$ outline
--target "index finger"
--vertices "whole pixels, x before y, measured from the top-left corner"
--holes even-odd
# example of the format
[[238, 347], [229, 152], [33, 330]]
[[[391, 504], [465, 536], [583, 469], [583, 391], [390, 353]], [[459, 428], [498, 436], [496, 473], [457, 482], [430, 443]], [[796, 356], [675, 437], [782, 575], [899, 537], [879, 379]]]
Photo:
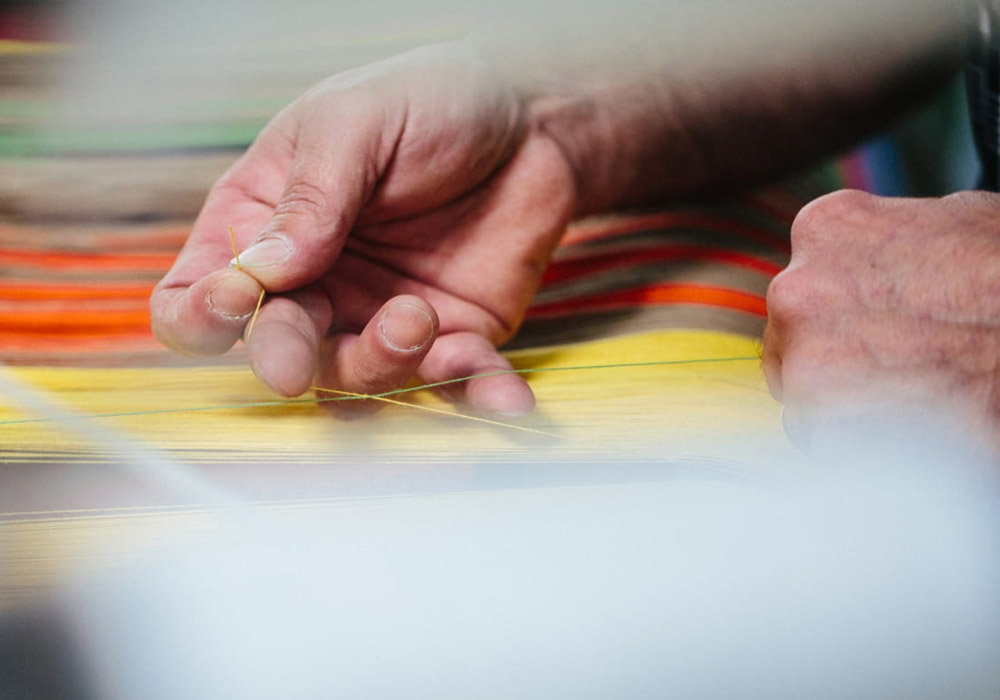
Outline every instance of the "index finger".
[[274, 208], [273, 203], [280, 196], [285, 176], [283, 172], [291, 158], [291, 148], [278, 123], [265, 129], [257, 141], [213, 186], [185, 244], [171, 268], [155, 288], [150, 300], [151, 316], [154, 333], [166, 345], [177, 351], [198, 354], [218, 354], [226, 351], [239, 338], [262, 288], [251, 276], [230, 267], [229, 262], [235, 256], [228, 228], [233, 228], [237, 250], [243, 250], [271, 218]]

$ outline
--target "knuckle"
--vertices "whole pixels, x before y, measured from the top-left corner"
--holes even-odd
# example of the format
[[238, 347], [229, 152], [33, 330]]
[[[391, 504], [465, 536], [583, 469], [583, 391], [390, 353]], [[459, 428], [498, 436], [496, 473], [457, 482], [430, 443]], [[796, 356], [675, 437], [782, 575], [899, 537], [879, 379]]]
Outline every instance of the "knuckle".
[[877, 196], [861, 190], [851, 189], [845, 189], [830, 193], [816, 200], [828, 216], [839, 217], [848, 216], [858, 211], [870, 210], [878, 200]]
[[787, 270], [774, 277], [769, 285], [766, 296], [768, 315], [771, 319], [785, 322], [813, 314], [821, 303], [817, 291], [808, 276], [796, 271]]
[[326, 192], [319, 186], [306, 179], [298, 178], [289, 181], [274, 214], [313, 213], [322, 213], [329, 207], [330, 199]]
[[942, 197], [942, 202], [963, 204], [974, 203], [978, 203], [995, 195], [980, 191], [960, 191], [948, 194]]
[[996, 193], [981, 191], [962, 191], [949, 194], [941, 198], [940, 203], [948, 210], [958, 210], [960, 215], [967, 212], [986, 211], [994, 217], [1000, 201]]
[[368, 394], [377, 393], [394, 389], [403, 385], [409, 377], [409, 371], [396, 365], [367, 356], [363, 356], [352, 368], [353, 380], [349, 389]]
[[844, 233], [844, 222], [870, 210], [876, 199], [873, 195], [857, 190], [840, 190], [815, 199], [800, 210], [792, 224], [791, 235], [793, 250], [809, 247], [831, 239], [836, 235]]

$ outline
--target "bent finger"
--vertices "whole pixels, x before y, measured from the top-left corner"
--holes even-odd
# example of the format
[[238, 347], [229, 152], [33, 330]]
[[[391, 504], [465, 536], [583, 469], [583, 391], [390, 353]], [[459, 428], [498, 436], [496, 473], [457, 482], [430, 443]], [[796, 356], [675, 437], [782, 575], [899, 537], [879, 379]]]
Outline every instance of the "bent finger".
[[[359, 335], [339, 334], [327, 339], [322, 346], [316, 381], [318, 387], [333, 390], [327, 393], [318, 391], [319, 398], [333, 396], [338, 391], [360, 394], [377, 394], [402, 388], [415, 373], [434, 343], [438, 328], [438, 319], [434, 309], [425, 301], [413, 295], [401, 295], [390, 300], [379, 310]], [[342, 418], [354, 418], [373, 413], [383, 403], [375, 400], [329, 401], [323, 405], [333, 414]]]
[[315, 373], [321, 341], [332, 321], [332, 308], [326, 295], [313, 287], [291, 294], [272, 297], [264, 302], [252, 327], [248, 326], [244, 341], [247, 346], [251, 367], [258, 378], [279, 394], [286, 396], [298, 396], [308, 391]]
[[210, 274], [189, 286], [176, 286], [158, 285], [150, 299], [152, 329], [157, 338], [168, 347], [179, 352], [198, 355], [218, 355], [228, 350], [241, 335], [255, 308], [262, 289], [257, 281], [241, 271], [224, 269]]
[[451, 333], [438, 339], [420, 369], [420, 376], [427, 383], [445, 382], [464, 377], [475, 377], [465, 381], [450, 383], [438, 388], [439, 393], [457, 403], [465, 403], [477, 411], [498, 416], [523, 416], [533, 412], [536, 398], [527, 383], [520, 375], [508, 373], [514, 368], [485, 337], [471, 332]]

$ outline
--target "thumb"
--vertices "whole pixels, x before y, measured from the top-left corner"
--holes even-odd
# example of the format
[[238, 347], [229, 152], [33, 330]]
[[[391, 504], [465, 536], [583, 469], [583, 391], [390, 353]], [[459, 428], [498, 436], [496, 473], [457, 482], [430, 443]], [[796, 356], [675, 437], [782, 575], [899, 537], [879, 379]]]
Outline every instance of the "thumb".
[[[369, 119], [370, 110], [340, 106], [334, 110], [320, 103], [312, 106], [313, 111], [296, 122], [297, 130], [292, 136], [294, 155], [284, 188], [269, 222], [253, 242], [232, 261], [260, 282], [267, 291], [280, 293], [300, 288], [317, 280], [334, 264], [362, 208], [371, 196], [388, 159], [380, 154], [379, 144], [389, 137], [395, 143], [395, 136], [384, 134], [385, 119]], [[298, 106], [303, 112], [311, 103], [304, 100]]]

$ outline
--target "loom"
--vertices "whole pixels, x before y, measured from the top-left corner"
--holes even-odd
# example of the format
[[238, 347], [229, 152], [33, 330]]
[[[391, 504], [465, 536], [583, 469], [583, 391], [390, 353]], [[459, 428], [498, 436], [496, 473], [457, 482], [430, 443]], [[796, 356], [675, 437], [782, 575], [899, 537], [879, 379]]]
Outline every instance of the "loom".
[[[869, 177], [864, 153], [821, 165], [793, 179], [721, 199], [579, 221], [569, 229], [524, 324], [506, 351], [516, 368], [527, 370], [540, 410], [521, 424], [549, 435], [528, 434], [392, 405], [365, 423], [333, 423], [312, 400], [280, 401], [252, 377], [240, 348], [212, 361], [171, 356], [150, 336], [146, 300], [183, 241], [206, 188], [251, 140], [270, 114], [327, 72], [461, 32], [468, 17], [408, 9], [389, 23], [376, 13], [337, 24], [302, 15], [274, 17], [209, 12], [174, 46], [184, 16], [207, 3], [157, 3], [151, 16], [76, 14], [80, 35], [64, 37], [47, 22], [0, 22], [0, 83], [3, 93], [0, 247], [0, 360], [48, 410], [0, 391], [0, 698], [27, 698], [517, 697], [842, 698], [992, 698], [1000, 694], [996, 657], [1000, 629], [996, 481], [952, 443], [855, 445], [854, 433], [827, 435], [828, 442], [860, 448], [817, 465], [789, 445], [755, 359], [769, 280], [788, 259], [788, 228], [799, 207], [819, 193]], [[151, 478], [151, 459], [191, 476], [196, 481]], [[440, 396], [416, 391], [406, 403], [447, 409]], [[153, 100], [139, 66], [159, 77]]]

